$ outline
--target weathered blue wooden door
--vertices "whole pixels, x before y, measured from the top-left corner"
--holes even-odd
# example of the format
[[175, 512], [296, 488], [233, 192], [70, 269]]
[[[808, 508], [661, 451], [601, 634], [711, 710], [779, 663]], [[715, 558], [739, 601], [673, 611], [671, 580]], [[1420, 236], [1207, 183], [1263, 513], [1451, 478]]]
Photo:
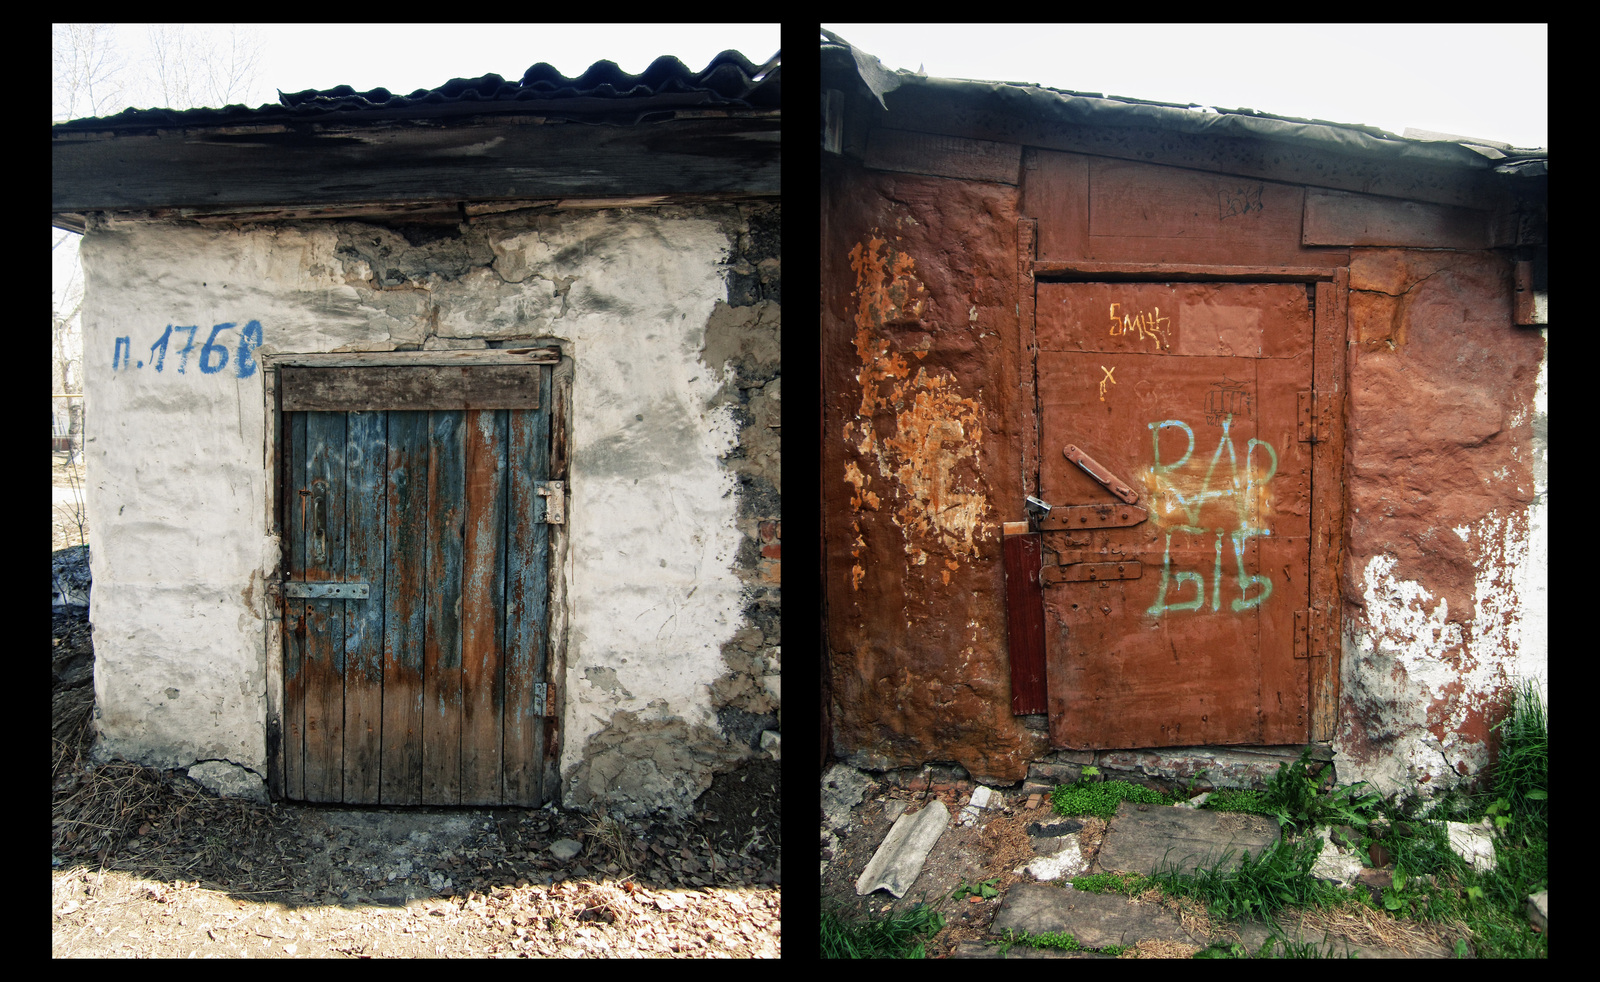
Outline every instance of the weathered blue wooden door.
[[443, 805], [540, 805], [547, 744], [554, 737], [545, 706], [549, 519], [559, 521], [560, 487], [550, 497], [550, 365], [459, 368], [284, 369], [281, 384], [285, 445], [284, 794], [291, 799], [325, 802]]

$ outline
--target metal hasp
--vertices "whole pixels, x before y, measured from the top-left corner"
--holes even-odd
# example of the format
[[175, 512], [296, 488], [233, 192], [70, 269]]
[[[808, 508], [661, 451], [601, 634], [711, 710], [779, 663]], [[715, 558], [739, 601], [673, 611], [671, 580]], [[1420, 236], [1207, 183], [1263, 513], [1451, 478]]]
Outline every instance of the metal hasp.
[[364, 600], [369, 598], [370, 588], [369, 583], [345, 582], [309, 582], [298, 581], [285, 583], [282, 590], [286, 597], [312, 599]]
[[560, 525], [564, 524], [564, 481], [537, 481], [535, 485], [535, 492], [547, 500], [546, 516], [544, 520], [546, 524]]
[[1076, 464], [1086, 473], [1128, 504], [1135, 504], [1139, 499], [1139, 495], [1127, 484], [1116, 477], [1075, 445], [1064, 446], [1063, 453], [1066, 458]]

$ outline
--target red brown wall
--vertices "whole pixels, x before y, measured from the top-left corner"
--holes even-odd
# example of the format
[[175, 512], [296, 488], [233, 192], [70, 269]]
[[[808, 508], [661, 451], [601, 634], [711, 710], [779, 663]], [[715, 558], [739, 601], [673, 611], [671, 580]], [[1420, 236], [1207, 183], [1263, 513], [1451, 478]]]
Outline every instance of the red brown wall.
[[834, 753], [859, 767], [886, 768], [937, 760], [959, 762], [980, 779], [1013, 782], [1024, 777], [1027, 760], [1046, 749], [1011, 713], [999, 525], [1021, 513], [1017, 421], [1026, 415], [1018, 403], [1016, 189], [1008, 185], [866, 171], [849, 160], [830, 163], [824, 176], [822, 359], [824, 376], [823, 493]]
[[[960, 763], [980, 779], [1011, 783], [1047, 750], [1043, 731], [1011, 716], [1000, 523], [1022, 519], [1022, 456], [1034, 417], [1020, 348], [1017, 219], [1037, 219], [1037, 259], [1348, 268], [1342, 646], [1334, 730], [1341, 780], [1369, 779], [1388, 790], [1475, 777], [1492, 759], [1488, 733], [1513, 675], [1545, 665], [1541, 603], [1528, 587], [1542, 561], [1534, 534], [1535, 460], [1544, 451], [1535, 394], [1546, 352], [1541, 330], [1512, 326], [1510, 265], [1505, 250], [1373, 247], [1372, 225], [1414, 246], [1482, 235], [1492, 203], [1475, 190], [1447, 208], [1271, 180], [1246, 181], [1205, 171], [1029, 148], [1022, 151], [1018, 186], [866, 169], [847, 155], [824, 164], [822, 249], [823, 495], [830, 723], [835, 757], [875, 770], [935, 761]], [[1447, 217], [1431, 226], [1374, 222], [1391, 214]]]
[[1345, 567], [1345, 642], [1339, 744], [1361, 776], [1387, 786], [1425, 785], [1473, 775], [1491, 761], [1490, 730], [1513, 672], [1542, 664], [1546, 653], [1521, 650], [1539, 644], [1525, 586], [1535, 490], [1535, 390], [1546, 349], [1541, 330], [1512, 325], [1510, 264], [1495, 252], [1372, 248], [1351, 251], [1348, 464], [1349, 560]]

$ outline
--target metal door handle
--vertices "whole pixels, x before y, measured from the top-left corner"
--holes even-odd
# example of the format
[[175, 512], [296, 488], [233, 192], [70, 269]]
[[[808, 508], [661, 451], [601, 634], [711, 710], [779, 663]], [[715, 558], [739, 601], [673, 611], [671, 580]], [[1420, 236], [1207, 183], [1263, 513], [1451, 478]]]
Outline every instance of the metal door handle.
[[312, 525], [311, 562], [315, 564], [324, 564], [327, 560], [326, 521], [325, 490], [319, 487], [314, 491], [312, 505]]
[[1065, 457], [1076, 464], [1092, 478], [1130, 505], [1139, 501], [1139, 494], [1126, 483], [1113, 475], [1101, 465], [1075, 445], [1067, 445], [1063, 451]]

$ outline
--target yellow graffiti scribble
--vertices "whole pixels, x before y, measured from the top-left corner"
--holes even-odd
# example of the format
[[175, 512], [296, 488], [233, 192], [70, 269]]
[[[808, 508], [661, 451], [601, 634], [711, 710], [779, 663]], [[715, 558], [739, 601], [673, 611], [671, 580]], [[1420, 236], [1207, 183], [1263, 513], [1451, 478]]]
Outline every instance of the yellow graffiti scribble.
[[1115, 380], [1113, 376], [1114, 368], [1109, 369], [1102, 365], [1101, 367], [1105, 375], [1099, 384], [1100, 401], [1104, 401], [1108, 384], [1115, 384]]
[[1123, 314], [1119, 319], [1118, 312], [1119, 303], [1110, 303], [1110, 336], [1123, 336], [1135, 332], [1140, 340], [1155, 339], [1157, 348], [1170, 348], [1170, 341], [1163, 337], [1170, 335], [1170, 317], [1164, 317], [1160, 315], [1159, 307], [1153, 307], [1150, 313], [1141, 312], [1133, 315]]

